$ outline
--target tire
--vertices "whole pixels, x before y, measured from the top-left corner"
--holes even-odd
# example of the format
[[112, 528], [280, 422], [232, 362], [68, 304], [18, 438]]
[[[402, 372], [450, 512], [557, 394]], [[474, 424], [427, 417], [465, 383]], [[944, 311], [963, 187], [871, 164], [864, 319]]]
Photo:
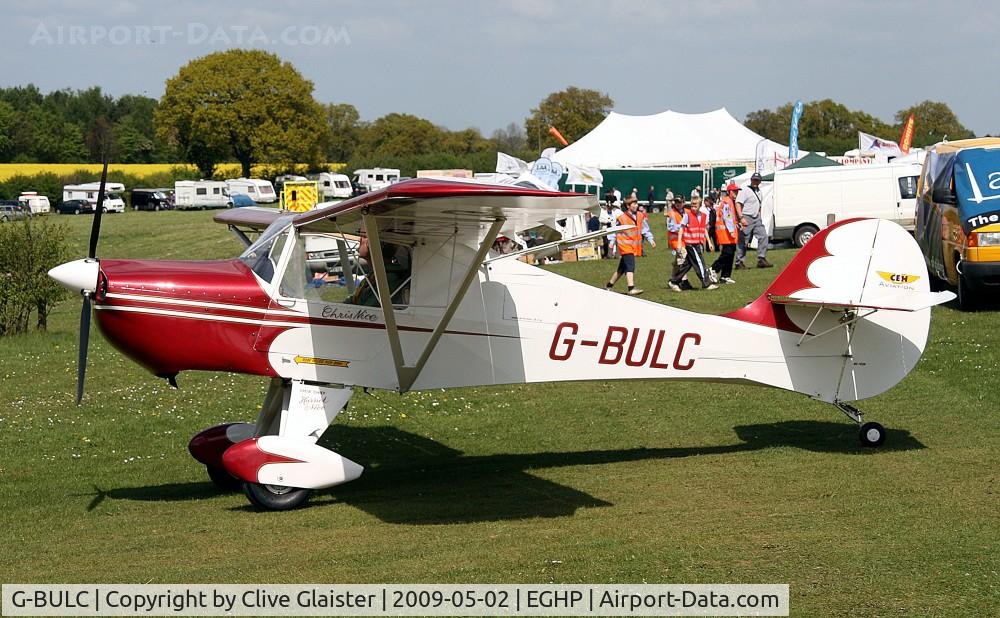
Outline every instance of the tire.
[[9, 219], [5, 214], [4, 216], [0, 216], [0, 222], [5, 222], [9, 221]]
[[793, 244], [797, 247], [801, 248], [819, 231], [817, 227], [811, 224], [804, 224], [796, 229], [793, 235]]
[[81, 209], [77, 208], [74, 210], [74, 214], [77, 215], [79, 215], [81, 211], [79, 210]]
[[160, 207], [158, 204], [154, 206], [154, 211], [158, 212], [159, 210], [160, 212]]
[[880, 446], [884, 443], [886, 436], [886, 432], [884, 427], [878, 423], [874, 422], [867, 422], [860, 427], [859, 438], [862, 446], [866, 448], [876, 448]]
[[206, 466], [207, 473], [212, 482], [221, 490], [229, 492], [240, 490], [242, 481], [233, 476], [223, 468], [210, 466]]
[[958, 274], [958, 302], [959, 306], [962, 311], [975, 311], [978, 307], [979, 303], [975, 293], [967, 282], [967, 278], [962, 274]]
[[295, 509], [303, 505], [311, 495], [312, 490], [299, 488], [265, 485], [247, 482], [243, 482], [243, 490], [251, 504], [262, 510], [275, 510], [279, 511]]

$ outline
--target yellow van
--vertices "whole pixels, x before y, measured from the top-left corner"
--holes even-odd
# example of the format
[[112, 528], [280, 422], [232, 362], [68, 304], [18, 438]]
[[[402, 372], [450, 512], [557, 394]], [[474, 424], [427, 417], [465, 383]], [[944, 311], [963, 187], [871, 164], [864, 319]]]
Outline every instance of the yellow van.
[[923, 252], [929, 273], [957, 288], [960, 307], [964, 310], [975, 309], [983, 300], [1000, 298], [1000, 138], [978, 138], [937, 144], [929, 149], [919, 178], [915, 236]]

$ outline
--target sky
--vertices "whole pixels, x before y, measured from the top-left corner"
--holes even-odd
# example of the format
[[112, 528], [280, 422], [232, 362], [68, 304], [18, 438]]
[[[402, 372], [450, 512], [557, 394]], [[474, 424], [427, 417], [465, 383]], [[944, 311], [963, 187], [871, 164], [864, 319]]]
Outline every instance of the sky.
[[512, 122], [520, 124], [546, 95], [572, 85], [609, 93], [616, 112], [639, 115], [671, 110], [695, 114], [724, 107], [742, 121], [748, 112], [794, 102], [829, 98], [892, 123], [895, 112], [927, 99], [947, 103], [965, 126], [979, 134], [1000, 135], [1000, 3], [982, 1], [838, 2], [744, 0], [736, 1], [550, 0], [450, 1], [245, 1], [238, 2], [105, 0], [98, 2], [42, 0], [0, 0], [0, 87], [34, 83], [44, 91], [100, 85], [107, 93], [162, 96], [165, 81], [193, 58], [235, 47], [267, 49], [294, 65], [314, 86], [317, 101], [353, 104], [367, 121], [391, 112], [411, 113], [454, 130], [475, 126], [486, 135]]

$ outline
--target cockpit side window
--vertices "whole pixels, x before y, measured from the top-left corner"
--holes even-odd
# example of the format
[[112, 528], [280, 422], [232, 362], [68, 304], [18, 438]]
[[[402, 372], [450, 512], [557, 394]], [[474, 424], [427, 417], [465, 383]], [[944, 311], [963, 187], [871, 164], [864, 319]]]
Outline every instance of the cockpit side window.
[[[301, 298], [311, 302], [354, 304], [378, 307], [379, 303], [371, 263], [368, 257], [366, 240], [357, 237], [328, 234], [300, 233], [297, 237], [279, 288], [282, 295], [292, 298]], [[407, 305], [409, 300], [410, 272], [409, 248], [405, 246], [383, 243], [383, 257], [385, 261], [387, 278], [392, 292], [393, 304], [398, 307]], [[344, 243], [347, 252], [349, 264], [344, 267], [338, 241]]]

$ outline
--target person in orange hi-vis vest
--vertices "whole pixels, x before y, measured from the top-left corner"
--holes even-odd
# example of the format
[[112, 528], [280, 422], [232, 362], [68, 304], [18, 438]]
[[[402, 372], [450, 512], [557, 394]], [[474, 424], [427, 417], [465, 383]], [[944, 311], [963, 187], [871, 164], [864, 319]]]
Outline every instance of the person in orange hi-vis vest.
[[671, 279], [675, 276], [684, 263], [686, 258], [686, 251], [684, 242], [682, 236], [684, 228], [687, 224], [687, 214], [685, 211], [683, 198], [675, 197], [666, 212], [666, 219], [668, 234], [668, 243], [674, 258], [674, 262], [671, 274]]
[[716, 220], [715, 229], [717, 242], [721, 251], [720, 255], [712, 265], [709, 272], [712, 282], [730, 284], [735, 283], [732, 277], [736, 248], [739, 238], [739, 215], [735, 199], [739, 189], [735, 183], [730, 183], [726, 188], [726, 194], [721, 197], [719, 203], [716, 207]]
[[704, 261], [703, 246], [706, 240], [708, 218], [707, 213], [700, 212], [700, 198], [694, 198], [689, 206], [687, 214], [687, 223], [684, 227], [681, 236], [685, 246], [686, 258], [684, 263], [673, 276], [668, 283], [669, 288], [674, 291], [679, 292], [686, 287], [690, 289], [689, 284], [685, 287], [687, 272], [693, 269], [702, 285], [703, 289], [712, 290], [718, 287], [709, 279], [707, 266]]
[[642, 255], [642, 241], [644, 237], [655, 249], [656, 243], [648, 225], [646, 215], [638, 210], [638, 201], [635, 197], [631, 197], [626, 200], [626, 209], [618, 218], [617, 225], [623, 225], [634, 226], [629, 229], [616, 232], [616, 241], [620, 259], [617, 269], [606, 286], [607, 290], [611, 290], [619, 278], [624, 274], [626, 278], [629, 295], [635, 296], [644, 293], [641, 289], [635, 287], [635, 258]]

